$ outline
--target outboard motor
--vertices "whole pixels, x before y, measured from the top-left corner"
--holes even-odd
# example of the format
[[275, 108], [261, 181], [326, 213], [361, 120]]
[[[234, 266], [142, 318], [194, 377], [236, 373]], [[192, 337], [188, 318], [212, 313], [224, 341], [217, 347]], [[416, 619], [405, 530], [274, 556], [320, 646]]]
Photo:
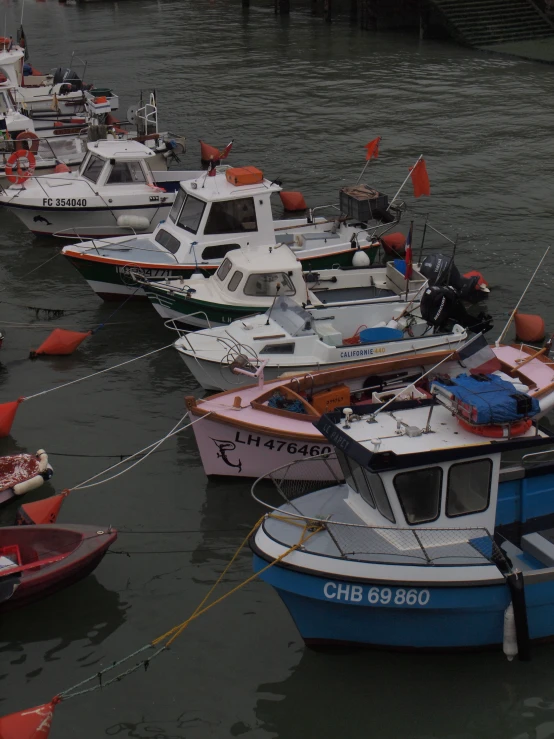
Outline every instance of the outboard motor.
[[421, 264], [420, 271], [428, 280], [430, 286], [446, 286], [447, 283], [455, 289], [463, 299], [468, 299], [477, 289], [479, 278], [477, 275], [469, 278], [462, 276], [450, 257], [440, 254], [434, 254], [426, 257]]
[[445, 329], [449, 322], [456, 323], [474, 332], [488, 332], [493, 325], [491, 316], [483, 312], [474, 317], [466, 310], [458, 293], [452, 286], [443, 286], [433, 285], [426, 289], [421, 299], [420, 309], [423, 319], [431, 326], [440, 330]]
[[72, 70], [68, 68], [62, 68], [60, 67], [55, 70], [53, 77], [53, 81], [54, 85], [62, 83], [67, 83], [72, 85], [75, 90], [80, 90], [82, 87], [82, 82], [76, 73]]

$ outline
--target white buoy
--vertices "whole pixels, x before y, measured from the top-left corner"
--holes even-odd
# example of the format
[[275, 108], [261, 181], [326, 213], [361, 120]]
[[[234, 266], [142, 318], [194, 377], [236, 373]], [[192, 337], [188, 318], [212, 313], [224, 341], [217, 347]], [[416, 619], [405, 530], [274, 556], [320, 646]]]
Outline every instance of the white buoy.
[[205, 279], [205, 278], [204, 274], [198, 271], [196, 271], [192, 273], [188, 279], [191, 280], [201, 280]]
[[359, 268], [368, 267], [370, 264], [370, 260], [367, 254], [362, 249], [357, 249], [354, 254], [352, 260], [352, 266]]
[[503, 639], [503, 650], [509, 662], [515, 657], [518, 653], [517, 638], [514, 612], [512, 602], [506, 609], [504, 616]]
[[117, 220], [117, 225], [122, 228], [129, 228], [134, 229], [138, 231], [144, 231], [150, 229], [150, 222], [147, 218], [143, 216], [131, 215], [120, 215]]

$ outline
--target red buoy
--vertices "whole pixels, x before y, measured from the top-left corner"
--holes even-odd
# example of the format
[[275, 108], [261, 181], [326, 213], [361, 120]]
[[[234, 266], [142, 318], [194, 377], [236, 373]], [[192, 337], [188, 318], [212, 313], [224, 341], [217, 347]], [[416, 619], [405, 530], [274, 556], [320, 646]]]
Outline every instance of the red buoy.
[[68, 490], [38, 501], [23, 504], [18, 508], [16, 521], [18, 525], [35, 525], [55, 523], [61, 509], [64, 500], [70, 492]]
[[6, 437], [10, 434], [12, 425], [19, 405], [25, 398], [22, 397], [15, 401], [0, 404], [0, 438]]
[[215, 164], [219, 164], [221, 156], [221, 153], [219, 149], [204, 142], [200, 139], [201, 151], [201, 159], [203, 163], [208, 163], [211, 161], [215, 163]]
[[55, 705], [61, 700], [57, 696], [50, 703], [37, 706], [25, 710], [0, 717], [0, 736], [4, 739], [47, 739], [50, 733], [52, 718]]
[[307, 209], [307, 205], [301, 192], [293, 191], [281, 191], [279, 195], [285, 211], [303, 211]]
[[398, 257], [403, 257], [405, 253], [406, 236], [399, 232], [393, 232], [380, 237], [385, 251], [388, 255], [392, 255]]
[[544, 319], [538, 315], [516, 313], [515, 318], [516, 337], [525, 342], [539, 342], [543, 340], [545, 336], [545, 326]]
[[478, 278], [476, 285], [476, 287], [480, 288], [482, 286], [487, 287], [487, 284], [483, 277], [482, 273], [476, 270], [472, 270], [464, 274], [464, 277], [469, 278], [477, 276]]
[[34, 359], [37, 355], [71, 355], [86, 338], [92, 334], [92, 331], [84, 332], [76, 332], [58, 328], [53, 330], [49, 337], [39, 346], [39, 348], [30, 352], [30, 358]]
[[66, 173], [70, 172], [70, 168], [64, 163], [60, 163], [55, 166], [54, 172], [57, 173]]

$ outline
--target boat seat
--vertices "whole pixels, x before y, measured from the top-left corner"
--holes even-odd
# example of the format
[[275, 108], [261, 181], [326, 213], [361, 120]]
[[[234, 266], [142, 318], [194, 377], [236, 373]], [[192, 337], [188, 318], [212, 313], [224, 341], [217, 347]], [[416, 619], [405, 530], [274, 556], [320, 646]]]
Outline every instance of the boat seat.
[[537, 532], [525, 535], [521, 537], [521, 547], [523, 551], [531, 555], [548, 567], [554, 567], [554, 529], [549, 529], [542, 532]]

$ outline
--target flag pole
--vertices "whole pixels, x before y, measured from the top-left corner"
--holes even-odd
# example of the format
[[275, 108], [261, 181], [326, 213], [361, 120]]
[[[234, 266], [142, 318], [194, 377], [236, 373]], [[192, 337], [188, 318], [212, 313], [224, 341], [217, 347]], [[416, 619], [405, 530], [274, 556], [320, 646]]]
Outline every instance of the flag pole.
[[501, 334], [498, 338], [495, 343], [496, 346], [500, 346], [499, 345], [511, 324], [516, 314], [518, 308], [526, 294], [538, 271], [546, 257], [550, 249], [550, 246], [548, 246], [545, 252], [535, 270], [532, 275], [519, 300], [511, 314]]
[[387, 210], [388, 211], [397, 198], [412, 175], [413, 172], [419, 163], [423, 158], [423, 154], [419, 156], [419, 157], [400, 187], [393, 198], [388, 205]]
[[22, 0], [22, 8], [20, 25], [22, 29], [22, 27], [23, 19], [25, 3], [24, 0]]
[[419, 256], [417, 264], [420, 265], [422, 260], [423, 254], [423, 248], [426, 235], [429, 213], [427, 213], [426, 216], [423, 232], [422, 237]]
[[[369, 158], [367, 158], [366, 162], [358, 179], [355, 184], [359, 184], [371, 160], [371, 158], [374, 158], [372, 154]], [[378, 137], [378, 142], [377, 146], [378, 148], [382, 137]]]

